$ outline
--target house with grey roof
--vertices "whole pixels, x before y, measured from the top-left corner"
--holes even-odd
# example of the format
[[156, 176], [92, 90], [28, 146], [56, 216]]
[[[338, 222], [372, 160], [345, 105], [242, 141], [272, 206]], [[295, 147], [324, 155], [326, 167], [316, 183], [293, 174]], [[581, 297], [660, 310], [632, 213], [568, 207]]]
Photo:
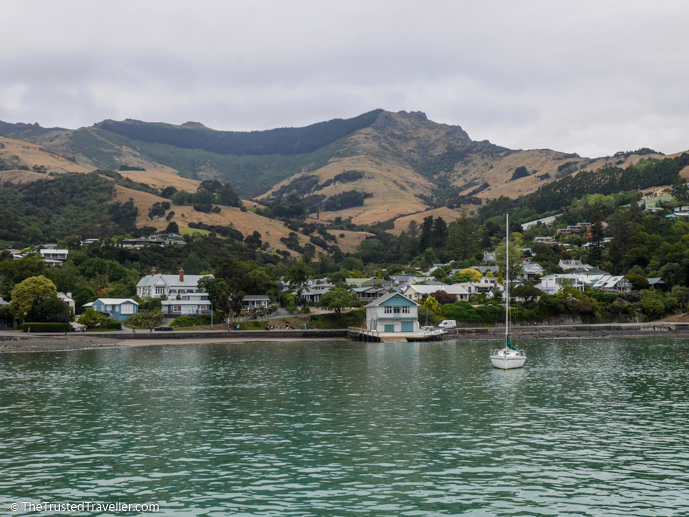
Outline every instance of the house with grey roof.
[[[198, 288], [198, 282], [203, 278], [213, 278], [212, 274], [204, 275], [185, 275], [184, 269], [181, 268], [178, 275], [168, 275], [158, 274], [155, 268], [153, 268], [150, 275], [143, 277], [138, 283], [136, 287], [137, 295], [141, 298], [148, 296], [154, 298], [166, 297], [171, 300], [176, 298], [183, 299], [184, 295], [199, 295], [203, 292]], [[193, 298], [186, 298], [191, 300]]]
[[419, 331], [418, 311], [418, 304], [410, 300], [401, 294], [395, 292], [378, 298], [365, 306], [366, 312], [366, 321], [367, 329], [376, 331], [380, 333], [407, 332], [415, 332]]
[[107, 315], [111, 318], [117, 321], [125, 321], [132, 315], [138, 313], [138, 303], [132, 299], [110, 298], [100, 298], [90, 304], [89, 305], [96, 311]]

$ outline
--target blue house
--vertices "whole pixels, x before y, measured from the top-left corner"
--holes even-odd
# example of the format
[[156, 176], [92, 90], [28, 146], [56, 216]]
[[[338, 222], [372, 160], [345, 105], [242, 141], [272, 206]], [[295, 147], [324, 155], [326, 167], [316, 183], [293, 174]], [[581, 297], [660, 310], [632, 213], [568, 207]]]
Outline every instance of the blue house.
[[138, 312], [138, 303], [131, 299], [101, 298], [91, 303], [91, 307], [98, 312], [108, 315], [111, 318], [117, 321], [124, 321], [128, 319], [128, 317]]
[[406, 332], [419, 332], [418, 309], [418, 304], [399, 293], [395, 292], [381, 297], [371, 302], [365, 306], [366, 310], [366, 322], [368, 330], [374, 330], [381, 333]]

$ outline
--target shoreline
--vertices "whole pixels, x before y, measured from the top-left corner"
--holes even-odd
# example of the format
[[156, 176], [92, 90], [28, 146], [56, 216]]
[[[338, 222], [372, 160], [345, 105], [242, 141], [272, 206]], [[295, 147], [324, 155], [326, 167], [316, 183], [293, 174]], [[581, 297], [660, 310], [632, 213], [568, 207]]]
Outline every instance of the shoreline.
[[[6, 333], [0, 334], [0, 354], [30, 352], [50, 352], [150, 346], [213, 344], [316, 342], [330, 341], [351, 342], [346, 336], [347, 330], [312, 330], [219, 332], [215, 331], [195, 332], [178, 332], [166, 334], [133, 333], [71, 334], [42, 334]], [[641, 324], [563, 325], [559, 326], [515, 327], [511, 333], [513, 340], [554, 340], [571, 339], [580, 340], [651, 337], [683, 338], [689, 336], [689, 324], [675, 324], [671, 326], [663, 322]], [[504, 339], [504, 328], [461, 328], [444, 335], [442, 341], [496, 341]]]

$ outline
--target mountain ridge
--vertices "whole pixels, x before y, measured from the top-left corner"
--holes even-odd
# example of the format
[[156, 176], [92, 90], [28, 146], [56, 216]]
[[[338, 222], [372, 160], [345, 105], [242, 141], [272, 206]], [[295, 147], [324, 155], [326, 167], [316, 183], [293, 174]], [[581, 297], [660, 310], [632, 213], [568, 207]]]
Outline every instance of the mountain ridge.
[[[0, 132], [43, 147], [86, 169], [133, 169], [120, 172], [134, 181], [147, 183], [148, 179], [161, 183], [175, 175], [197, 181], [211, 179], [230, 182], [243, 197], [256, 199], [265, 204], [279, 203], [283, 196], [293, 195], [307, 202], [309, 212], [326, 221], [350, 220], [355, 224], [385, 224], [398, 230], [396, 219], [416, 214], [420, 221], [426, 212], [443, 213], [452, 218], [463, 208], [472, 213], [491, 199], [506, 195], [511, 199], [534, 192], [541, 186], [562, 177], [611, 165], [623, 167], [648, 157], [663, 157], [659, 152], [619, 153], [615, 156], [593, 159], [546, 149], [512, 150], [486, 141], [473, 141], [460, 126], [435, 123], [421, 111], [397, 112], [374, 110], [350, 119], [335, 119], [300, 128], [286, 128], [249, 132], [221, 132], [208, 128], [199, 122], [187, 122], [181, 125], [145, 122], [127, 119], [123, 122], [105, 120], [90, 127], [74, 130], [42, 128], [36, 124], [12, 124], [0, 122]], [[222, 154], [193, 146], [193, 141], [178, 145], [185, 135], [211, 136], [237, 154]], [[318, 135], [316, 148], [303, 145], [298, 135], [313, 135], [323, 130], [328, 138]], [[289, 149], [289, 154], [265, 154], [277, 149]], [[240, 154], [246, 150], [263, 154]], [[349, 177], [349, 181], [338, 181], [338, 177]], [[301, 148], [310, 152], [295, 153]]]

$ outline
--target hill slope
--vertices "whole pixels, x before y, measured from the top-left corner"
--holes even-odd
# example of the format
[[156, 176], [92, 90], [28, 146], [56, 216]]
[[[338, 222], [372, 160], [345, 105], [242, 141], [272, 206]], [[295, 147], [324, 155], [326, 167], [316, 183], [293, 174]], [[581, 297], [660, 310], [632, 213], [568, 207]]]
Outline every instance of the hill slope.
[[0, 123], [0, 132], [40, 145], [48, 152], [58, 153], [84, 170], [100, 169], [145, 169], [122, 171], [122, 175], [135, 181], [158, 187], [172, 185], [179, 189], [192, 190], [199, 180], [212, 179], [231, 182], [241, 196], [258, 199], [269, 206], [291, 195], [303, 199], [311, 213], [319, 212], [321, 220], [349, 219], [356, 224], [385, 223], [385, 227], [397, 230], [411, 219], [419, 221], [429, 214], [453, 219], [462, 207], [474, 211], [488, 200], [504, 195], [513, 198], [534, 192], [541, 186], [560, 178], [609, 165], [624, 167], [647, 157], [662, 156], [649, 150], [598, 159], [591, 159], [550, 150], [512, 150], [484, 141], [473, 141], [461, 127], [435, 123], [420, 112], [387, 112], [376, 110], [348, 120], [333, 120], [302, 128], [288, 128], [244, 133], [215, 131], [195, 122], [178, 126], [129, 120], [118, 122], [109, 120], [79, 130], [45, 129], [35, 125]]

